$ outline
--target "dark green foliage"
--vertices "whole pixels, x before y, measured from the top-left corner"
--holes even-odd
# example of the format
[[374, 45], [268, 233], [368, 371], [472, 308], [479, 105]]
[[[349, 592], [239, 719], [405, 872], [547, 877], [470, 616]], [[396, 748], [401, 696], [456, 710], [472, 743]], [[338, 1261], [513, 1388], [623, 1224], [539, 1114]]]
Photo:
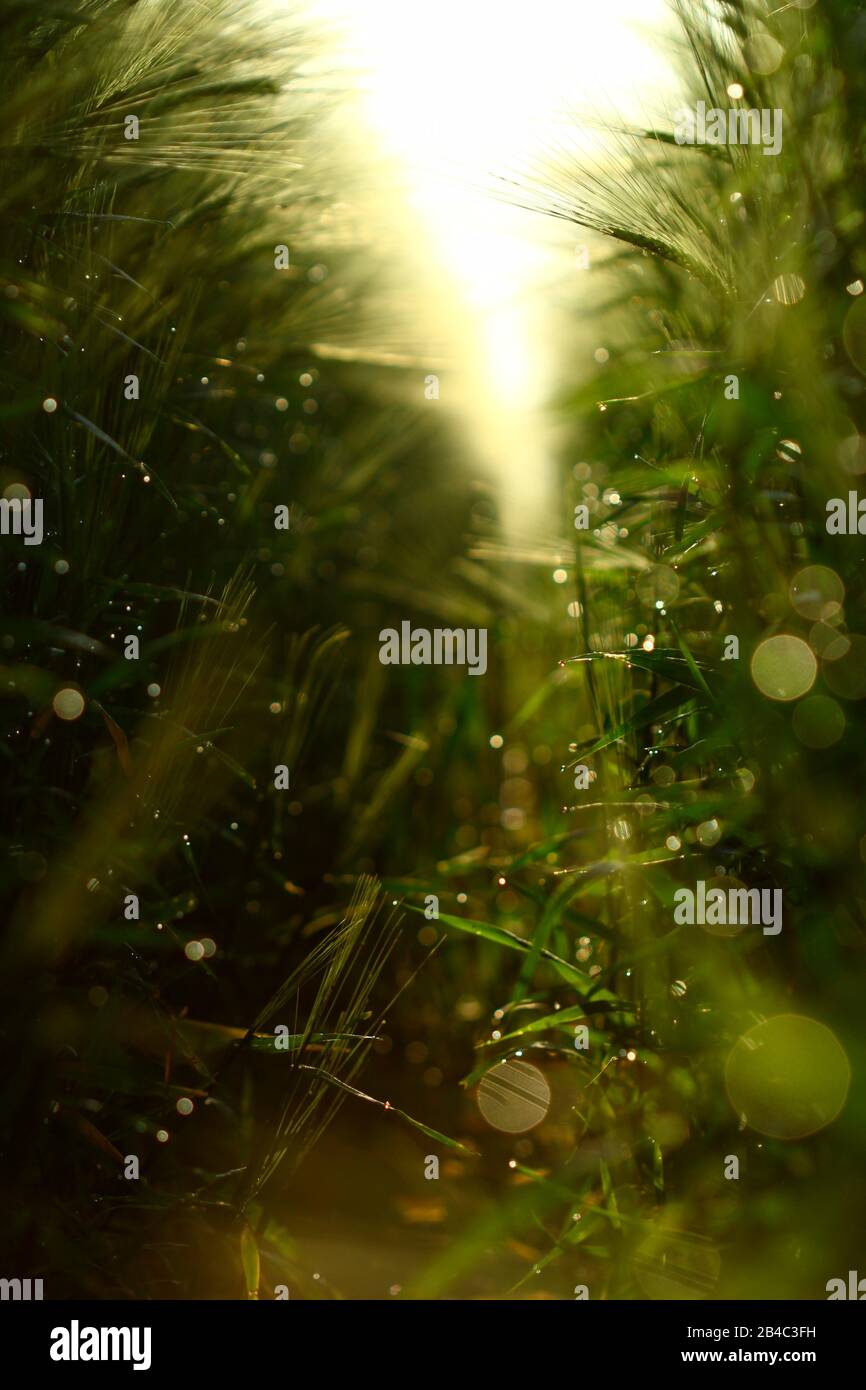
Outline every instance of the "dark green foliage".
[[[727, 108], [729, 83], [743, 82], [749, 104], [784, 109], [783, 150], [679, 148], [669, 128], [619, 133], [611, 167], [556, 157], [505, 194], [611, 237], [598, 308], [609, 359], [558, 402], [564, 433], [560, 522], [551, 535], [501, 538], [489, 487], [471, 482], [456, 439], [422, 407], [424, 345], [411, 344], [412, 368], [377, 365], [389, 343], [372, 247], [359, 243], [325, 100], [304, 76], [322, 56], [315, 35], [287, 20], [278, 35], [230, 0], [208, 7], [95, 0], [34, 8], [4, 2], [0, 67], [7, 103], [0, 186], [0, 404], [4, 423], [0, 491], [18, 483], [46, 502], [43, 545], [2, 537], [3, 977], [5, 1269], [46, 1279], [46, 1297], [268, 1297], [279, 1282], [306, 1297], [564, 1297], [586, 1283], [592, 1298], [823, 1297], [826, 1280], [862, 1262], [862, 1010], [865, 652], [862, 538], [827, 535], [825, 501], [856, 488], [864, 454], [864, 58], [866, 11], [843, 0], [780, 10], [682, 5], [683, 62], [693, 99]], [[851, 1062], [852, 1088], [840, 1118], [785, 1139], [743, 1126], [725, 1084], [726, 1062], [744, 1031], [780, 1013], [816, 1018], [832, 1029]], [[723, 871], [741, 884], [784, 890], [784, 932], [717, 935], [673, 923], [674, 891]], [[378, 631], [403, 620], [490, 629], [489, 675], [379, 664]], [[514, 1055], [539, 1065], [551, 1089], [549, 1114], [529, 1136], [498, 1134], [479, 1116], [474, 1089]], [[819, 653], [817, 681], [804, 702], [770, 700], [751, 675], [752, 653], [780, 633]], [[792, 603], [792, 579], [812, 565], [834, 572], [844, 600]], [[774, 73], [753, 75], [740, 49], [763, 24], [785, 50]], [[60, 720], [51, 704], [61, 688], [81, 690], [81, 718]], [[183, 948], [209, 938], [217, 951], [196, 961]], [[122, 1178], [127, 1154], [141, 1156], [140, 1182]], [[428, 1152], [443, 1165], [438, 1185], [422, 1177]], [[572, 529], [577, 504], [591, 506], [590, 531]], [[786, 1085], [810, 1069], [792, 1048]], [[726, 1155], [740, 1155], [741, 1181], [724, 1180]], [[438, 925], [421, 916], [429, 893], [441, 901]], [[140, 660], [124, 659], [125, 635], [140, 636]], [[589, 789], [572, 788], [578, 764], [595, 773]], [[723, 660], [726, 634], [739, 637], [739, 661]], [[274, 767], [285, 764], [292, 790], [274, 790]], [[124, 918], [126, 895], [140, 897], [140, 921]], [[123, 138], [127, 114], [141, 120], [139, 141]], [[276, 245], [290, 247], [289, 270], [274, 270]], [[289, 530], [273, 527], [278, 505], [291, 507]]]
[[[48, 9], [5, 8], [1, 67], [7, 92], [0, 253], [4, 435], [1, 481], [44, 499], [46, 536], [40, 547], [3, 537], [5, 987], [4, 1044], [12, 1056], [3, 1127], [8, 1262], [43, 1272], [52, 1295], [237, 1296], [243, 1288], [238, 1235], [246, 1218], [266, 1228], [263, 1188], [281, 1182], [337, 1109], [368, 1050], [394, 982], [370, 998], [398, 938], [367, 876], [381, 829], [363, 818], [364, 799], [384, 813], [401, 789], [387, 745], [370, 752], [372, 727], [357, 719], [381, 670], [349, 633], [378, 631], [378, 601], [363, 596], [372, 545], [405, 545], [429, 447], [408, 404], [382, 414], [357, 368], [329, 365], [330, 352], [365, 333], [365, 301], [339, 208], [345, 173], [326, 146], [327, 103], [297, 80], [320, 51], [311, 36], [244, 5], [199, 6], [101, 1]], [[295, 1035], [291, 1050], [251, 1063], [262, 1028], [284, 1024]], [[74, 722], [58, 718], [51, 703], [61, 688], [82, 692], [84, 711]], [[221, 1212], [230, 1244], [213, 1262], [204, 1255]], [[217, 942], [217, 955], [189, 961], [183, 948], [204, 938]], [[139, 1156], [141, 1185], [122, 1179], [124, 1157]], [[442, 509], [466, 509], [442, 475]], [[275, 767], [290, 767], [291, 792], [274, 791]], [[193, 1099], [196, 1116], [177, 1120], [176, 1100]], [[126, 636], [139, 637], [140, 659], [125, 659]], [[290, 247], [289, 269], [274, 269], [278, 245]], [[275, 507], [289, 507], [289, 529], [275, 529]], [[140, 898], [140, 920], [126, 920], [130, 894]], [[138, 117], [138, 140], [124, 137], [127, 115]], [[197, 1259], [164, 1254], [188, 1243]]]

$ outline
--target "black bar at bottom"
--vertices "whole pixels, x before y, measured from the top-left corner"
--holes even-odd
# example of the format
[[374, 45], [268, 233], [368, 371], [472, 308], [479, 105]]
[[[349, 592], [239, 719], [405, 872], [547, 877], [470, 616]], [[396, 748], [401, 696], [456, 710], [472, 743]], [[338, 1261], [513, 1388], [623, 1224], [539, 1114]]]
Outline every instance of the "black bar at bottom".
[[343, 1360], [355, 1374], [366, 1364], [375, 1377], [428, 1380], [435, 1374], [455, 1376], [473, 1359], [488, 1373], [511, 1367], [514, 1355], [540, 1371], [554, 1363], [571, 1376], [594, 1370], [623, 1373], [712, 1366], [811, 1367], [823, 1375], [856, 1362], [863, 1315], [840, 1302], [560, 1302], [530, 1299], [505, 1307], [497, 1302], [343, 1302], [339, 1301], [209, 1302], [3, 1302], [0, 1317], [5, 1364], [50, 1375], [52, 1381], [82, 1374], [91, 1379], [100, 1372], [163, 1376], [168, 1372], [218, 1376], [221, 1385], [229, 1374], [260, 1379], [261, 1371], [336, 1376]]

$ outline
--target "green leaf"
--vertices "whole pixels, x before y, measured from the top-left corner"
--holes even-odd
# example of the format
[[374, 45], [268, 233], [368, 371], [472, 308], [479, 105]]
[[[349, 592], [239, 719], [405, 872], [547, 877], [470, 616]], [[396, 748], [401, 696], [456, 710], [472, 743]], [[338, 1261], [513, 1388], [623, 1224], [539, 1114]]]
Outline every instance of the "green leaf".
[[[522, 938], [502, 927], [440, 913], [438, 920], [446, 925], [464, 933], [478, 937], [493, 944], [526, 953], [533, 949], [533, 943]], [[537, 949], [539, 955], [553, 964], [559, 974], [571, 984], [584, 992], [587, 997], [593, 992], [594, 983], [590, 977], [546, 948]], [[613, 1000], [614, 996], [600, 989], [592, 998]], [[410, 904], [404, 904], [410, 910], [421, 913], [422, 909]]]
[[709, 689], [691, 653], [678, 657], [673, 652], [657, 649], [650, 653], [637, 649], [623, 652], [594, 651], [571, 659], [576, 664], [607, 660], [623, 662], [627, 667], [642, 670], [659, 677], [710, 694]]
[[271, 1054], [291, 1053], [305, 1047], [340, 1042], [377, 1041], [377, 1035], [364, 1035], [338, 1032], [334, 1033], [319, 1032], [308, 1034], [303, 1033], [281, 1036], [281, 1047], [276, 1049], [276, 1035], [253, 1034], [246, 1045], [252, 1051]]
[[696, 698], [684, 699], [680, 689], [667, 692], [663, 695], [644, 704], [633, 714], [600, 737], [580, 747], [576, 761], [600, 751], [630, 734], [634, 733], [652, 723], [668, 722], [675, 718], [684, 718], [704, 707]]
[[477, 1045], [481, 1048], [493, 1046], [498, 1046], [528, 1034], [538, 1033], [554, 1027], [560, 1027], [576, 1020], [587, 1021], [587, 1009], [580, 1005], [576, 1005], [536, 1018], [521, 1027], [503, 1035], [500, 1039], [484, 1041]]
[[395, 1114], [423, 1134], [450, 1149], [470, 1157], [478, 1157], [476, 1151], [415, 1119], [406, 1112], [388, 1102], [384, 1102], [350, 1085], [323, 1069], [302, 1064], [298, 1069], [316, 1073], [325, 1081], [360, 1099], [378, 1106], [388, 1112]]

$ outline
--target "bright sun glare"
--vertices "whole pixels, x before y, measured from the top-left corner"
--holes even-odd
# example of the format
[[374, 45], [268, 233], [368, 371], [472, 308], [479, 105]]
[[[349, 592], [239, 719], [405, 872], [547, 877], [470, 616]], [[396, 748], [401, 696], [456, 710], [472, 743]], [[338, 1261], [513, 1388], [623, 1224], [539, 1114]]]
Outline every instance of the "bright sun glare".
[[536, 163], [574, 128], [575, 112], [645, 121], [647, 92], [654, 96], [670, 82], [669, 68], [647, 35], [666, 31], [668, 10], [663, 0], [464, 0], [313, 0], [313, 10], [336, 23], [345, 37], [346, 59], [360, 70], [360, 118], [401, 171], [402, 215], [411, 214], [440, 264], [429, 266], [431, 325], [449, 320], [448, 336], [462, 343], [459, 384], [443, 391], [443, 407], [460, 410], [477, 456], [501, 479], [505, 516], [525, 522], [544, 505], [550, 470], [541, 406], [555, 383], [554, 354], [545, 285], [564, 273], [563, 245], [580, 242], [579, 228], [554, 227], [545, 218], [516, 209], [490, 195], [491, 178]]

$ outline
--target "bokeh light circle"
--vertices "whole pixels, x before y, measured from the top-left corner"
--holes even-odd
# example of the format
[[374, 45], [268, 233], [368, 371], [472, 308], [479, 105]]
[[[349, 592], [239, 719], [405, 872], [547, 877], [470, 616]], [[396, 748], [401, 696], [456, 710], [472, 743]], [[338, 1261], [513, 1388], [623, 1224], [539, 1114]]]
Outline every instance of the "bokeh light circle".
[[845, 595], [844, 584], [835, 571], [825, 566], [816, 565], [806, 567], [795, 574], [790, 583], [789, 592], [792, 605], [802, 617], [813, 620], [826, 620], [836, 615], [841, 608]]
[[511, 1059], [496, 1066], [482, 1078], [477, 1091], [477, 1103], [482, 1116], [491, 1127], [506, 1133], [522, 1133], [537, 1126], [545, 1117], [550, 1106], [551, 1094], [547, 1080], [537, 1067], [519, 1059]]
[[715, 847], [722, 837], [722, 828], [717, 818], [712, 818], [700, 823], [697, 827], [695, 833], [698, 843], [707, 848]]
[[833, 1122], [844, 1107], [852, 1074], [847, 1055], [832, 1031], [819, 1021], [797, 1014], [782, 1014], [758, 1023], [738, 1039], [725, 1064], [725, 1086], [732, 1107], [750, 1128], [773, 1138], [798, 1139], [817, 1132]]
[[[726, 894], [724, 916], [729, 916], [731, 901], [729, 891], [746, 889], [747, 885], [732, 875], [720, 873], [706, 880], [706, 892], [709, 897], [710, 889], [719, 889]], [[700, 929], [709, 935], [717, 937], [730, 938], [737, 936], [750, 925], [748, 920], [735, 922], [715, 923], [698, 923]], [[742, 899], [734, 900], [737, 904], [739, 914], [742, 910], [739, 906]], [[713, 904], [707, 902], [707, 913]]]
[[804, 640], [790, 634], [778, 634], [761, 642], [752, 656], [751, 671], [753, 681], [762, 694], [772, 699], [780, 701], [790, 701], [805, 695], [811, 688], [816, 678], [818, 666], [815, 654]]
[[761, 75], [770, 75], [779, 68], [785, 55], [784, 47], [771, 34], [759, 32], [746, 39], [743, 48], [743, 54], [752, 72]]
[[677, 598], [680, 588], [680, 580], [675, 571], [668, 565], [655, 565], [643, 572], [637, 579], [635, 585], [636, 594], [643, 605], [653, 607], [660, 603], [664, 605], [670, 604]]
[[52, 701], [53, 710], [58, 717], [66, 721], [72, 721], [78, 719], [84, 711], [85, 701], [80, 691], [71, 687], [65, 687], [56, 692]]
[[830, 660], [829, 653], [825, 653], [823, 672], [826, 683], [833, 693], [847, 700], [860, 700], [866, 697], [866, 637], [849, 633], [847, 650]]
[[790, 306], [800, 302], [805, 294], [806, 287], [805, 282], [798, 274], [784, 274], [777, 277], [773, 283], [773, 294], [778, 303], [786, 306]]
[[850, 650], [850, 640], [841, 625], [841, 618], [835, 618], [829, 622], [819, 622], [814, 624], [809, 633], [809, 645], [822, 662], [831, 662], [840, 659]]

